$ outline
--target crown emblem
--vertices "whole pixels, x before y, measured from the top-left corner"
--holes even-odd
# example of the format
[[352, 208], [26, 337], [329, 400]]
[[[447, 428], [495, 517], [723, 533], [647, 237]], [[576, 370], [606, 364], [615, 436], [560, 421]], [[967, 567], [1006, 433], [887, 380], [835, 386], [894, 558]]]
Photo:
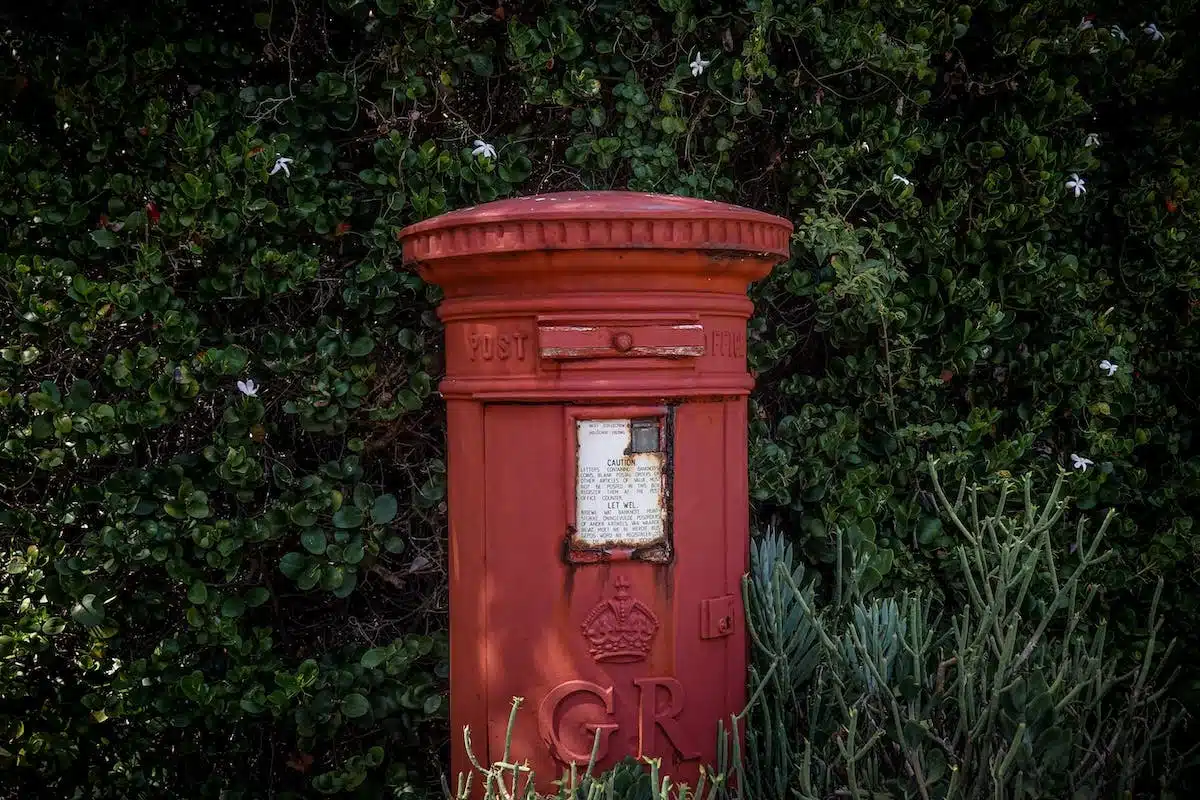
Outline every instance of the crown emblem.
[[628, 578], [618, 577], [614, 582], [615, 596], [599, 604], [589, 613], [582, 626], [583, 635], [589, 641], [589, 653], [596, 662], [605, 661], [623, 663], [643, 660], [647, 657], [659, 623], [653, 612], [642, 603], [630, 596]]

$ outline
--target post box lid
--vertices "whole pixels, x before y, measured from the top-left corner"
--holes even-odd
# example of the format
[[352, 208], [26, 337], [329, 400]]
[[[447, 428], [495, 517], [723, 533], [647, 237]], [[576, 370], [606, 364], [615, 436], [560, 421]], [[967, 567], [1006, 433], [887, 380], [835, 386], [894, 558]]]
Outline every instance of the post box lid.
[[538, 250], [655, 249], [715, 251], [762, 255], [781, 260], [788, 256], [793, 223], [783, 218], [731, 204], [685, 197], [623, 191], [587, 191], [544, 194], [498, 201], [454, 211], [409, 226], [398, 233], [404, 248], [403, 263], [412, 264], [447, 258]]

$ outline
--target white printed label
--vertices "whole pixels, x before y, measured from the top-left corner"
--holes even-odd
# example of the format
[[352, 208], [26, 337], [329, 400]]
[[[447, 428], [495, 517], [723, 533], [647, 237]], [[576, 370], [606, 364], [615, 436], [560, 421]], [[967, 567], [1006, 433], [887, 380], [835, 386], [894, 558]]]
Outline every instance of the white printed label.
[[621, 546], [642, 547], [663, 540], [665, 532], [665, 511], [663, 499], [664, 454], [660, 452], [629, 454], [632, 434], [632, 420], [628, 419], [577, 420], [576, 521], [576, 540], [585, 547]]

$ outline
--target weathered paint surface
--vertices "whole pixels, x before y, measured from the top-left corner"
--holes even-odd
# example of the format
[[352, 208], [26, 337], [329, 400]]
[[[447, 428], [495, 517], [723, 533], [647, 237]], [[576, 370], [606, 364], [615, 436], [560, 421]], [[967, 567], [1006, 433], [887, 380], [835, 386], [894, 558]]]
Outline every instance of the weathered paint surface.
[[705, 349], [703, 325], [694, 323], [672, 325], [623, 326], [545, 325], [539, 328], [540, 354], [542, 358], [556, 360], [634, 356], [668, 358], [691, 358], [703, 356]]
[[444, 290], [439, 314], [446, 327], [446, 375], [439, 389], [448, 402], [449, 472], [452, 771], [471, 771], [461, 732], [468, 726], [477, 760], [487, 764], [502, 756], [511, 698], [526, 698], [511, 739], [512, 756], [530, 762], [545, 793], [569, 763], [586, 763], [597, 735], [601, 770], [628, 755], [659, 758], [665, 773], [694, 786], [701, 765], [715, 763], [717, 724], [744, 708], [747, 641], [739, 581], [748, 568], [746, 397], [754, 383], [746, 370], [747, 285], [787, 256], [792, 225], [785, 220], [721, 203], [620, 192], [595, 192], [505, 200], [429, 220], [401, 232], [406, 262]]

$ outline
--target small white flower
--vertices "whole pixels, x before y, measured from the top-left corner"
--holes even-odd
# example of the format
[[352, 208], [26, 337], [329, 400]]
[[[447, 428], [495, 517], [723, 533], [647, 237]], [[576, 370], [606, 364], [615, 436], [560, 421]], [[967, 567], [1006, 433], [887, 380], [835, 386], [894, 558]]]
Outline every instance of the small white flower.
[[701, 54], [697, 53], [690, 65], [693, 77], [698, 77], [706, 70], [712, 61], [703, 60]]
[[237, 381], [237, 388], [241, 391], [243, 395], [250, 397], [256, 397], [259, 388], [251, 378], [245, 381]]
[[1150, 36], [1153, 41], [1162, 41], [1164, 37], [1163, 33], [1157, 28], [1156, 24], [1152, 23], [1145, 26], [1143, 29], [1146, 34]]
[[1119, 368], [1119, 365], [1106, 359], [1101, 361], [1098, 365], [1100, 369], [1107, 371], [1108, 376], [1112, 377]]
[[1110, 29], [1113, 36], [1119, 39], [1123, 42], [1128, 42], [1128, 38], [1121, 27], [1117, 25], [1113, 25]]
[[870, 148], [868, 143], [864, 141], [865, 142], [861, 142], [860, 146], [862, 150], [869, 152]]
[[904, 176], [896, 175], [892, 175], [892, 182], [899, 182], [906, 186], [911, 185], [911, 181]]
[[1093, 461], [1085, 457], [1072, 453], [1070, 457], [1071, 459], [1073, 468], [1077, 470], [1085, 470], [1094, 464]]
[[1085, 139], [1084, 146], [1088, 148], [1100, 147], [1100, 138], [1098, 134], [1094, 133], [1088, 133]]
[[1083, 178], [1079, 177], [1076, 173], [1072, 173], [1071, 179], [1067, 181], [1065, 185], [1067, 189], [1074, 192], [1075, 198], [1086, 192], [1085, 182]]
[[497, 153], [494, 147], [480, 139], [474, 141], [474, 148], [472, 151], [472, 156], [482, 156], [489, 159], [494, 159]]
[[288, 165], [293, 162], [293, 159], [286, 157], [277, 157], [277, 159], [269, 174], [274, 175], [282, 170], [286, 176], [290, 178], [290, 169]]
[[1087, 17], [1084, 17], [1079, 24], [1078, 29], [1080, 32], [1091, 29], [1094, 27], [1092, 20]]

